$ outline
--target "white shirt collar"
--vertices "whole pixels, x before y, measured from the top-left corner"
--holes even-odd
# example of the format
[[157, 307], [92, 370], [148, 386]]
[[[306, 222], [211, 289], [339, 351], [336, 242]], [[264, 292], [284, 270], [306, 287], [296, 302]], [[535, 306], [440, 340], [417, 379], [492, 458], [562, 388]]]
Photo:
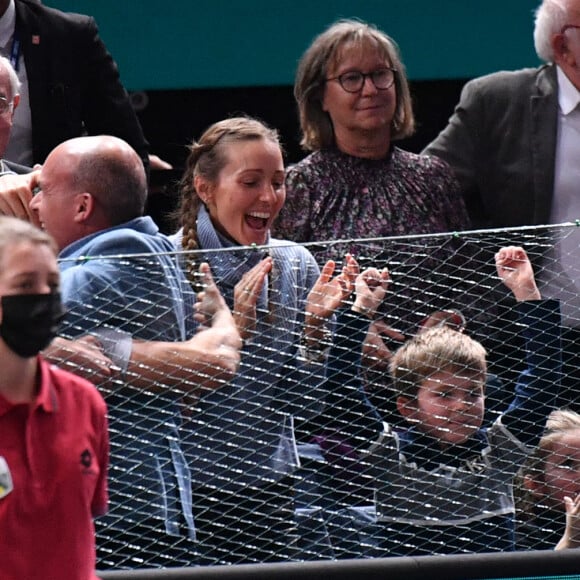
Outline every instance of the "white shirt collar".
[[580, 92], [572, 83], [561, 69], [560, 67], [557, 67], [558, 95], [559, 106], [563, 115], [567, 115], [575, 109], [580, 102]]
[[15, 9], [15, 0], [10, 0], [9, 4], [5, 13], [0, 19], [0, 47], [6, 47], [10, 40], [12, 39], [15, 27], [16, 16]]

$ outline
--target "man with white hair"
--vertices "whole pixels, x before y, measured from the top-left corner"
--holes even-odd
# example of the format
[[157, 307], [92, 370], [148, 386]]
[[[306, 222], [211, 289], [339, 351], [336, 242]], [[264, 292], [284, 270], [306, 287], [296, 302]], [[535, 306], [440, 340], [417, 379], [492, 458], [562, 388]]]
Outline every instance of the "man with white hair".
[[16, 115], [12, 138], [5, 157], [28, 167], [44, 161], [53, 148], [67, 139], [83, 135], [113, 134], [126, 141], [135, 149], [145, 164], [148, 164], [148, 145], [126, 90], [121, 82], [118, 67], [100, 36], [97, 23], [91, 16], [66, 12], [28, 0], [0, 0], [0, 53], [8, 57], [22, 84], [20, 102]]
[[[453, 167], [462, 186], [465, 199], [474, 224], [478, 227], [508, 227], [564, 223], [580, 220], [580, 0], [543, 0], [535, 14], [534, 40], [537, 54], [546, 63], [536, 68], [497, 72], [468, 82], [463, 89], [460, 100], [447, 126], [423, 152], [441, 157]], [[580, 383], [580, 267], [580, 229], [558, 229], [548, 250], [542, 249], [543, 267], [539, 279], [543, 296], [561, 299], [564, 326], [564, 377], [568, 384], [568, 395], [575, 400], [562, 400], [563, 404], [580, 405], [577, 388]]]
[[0, 215], [9, 215], [34, 221], [34, 217], [28, 206], [31, 195], [35, 175], [30, 168], [8, 161], [4, 157], [11, 135], [14, 119], [14, 113], [20, 101], [20, 82], [16, 73], [10, 62], [6, 57], [0, 56], [0, 179]]
[[4, 155], [10, 138], [14, 115], [15, 108], [17, 107], [20, 97], [20, 82], [15, 72], [8, 59], [4, 57], [0, 56], [0, 175], [13, 171], [10, 164], [2, 159]]
[[21, 84], [16, 72], [9, 61], [6, 57], [0, 56], [0, 176], [11, 174], [30, 173], [30, 168], [4, 159], [5, 154], [11, 137], [12, 129], [14, 122], [14, 113], [20, 101], [20, 90]]

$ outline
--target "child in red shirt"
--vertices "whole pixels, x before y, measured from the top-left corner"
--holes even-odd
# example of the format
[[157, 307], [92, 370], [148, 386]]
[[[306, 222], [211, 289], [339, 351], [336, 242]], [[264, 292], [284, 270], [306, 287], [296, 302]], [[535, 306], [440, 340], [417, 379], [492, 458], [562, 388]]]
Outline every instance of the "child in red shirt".
[[50, 365], [38, 354], [55, 336], [62, 313], [59, 291], [59, 276], [54, 243], [46, 233], [23, 221], [14, 218], [0, 217], [0, 402], [0, 549], [1, 575], [4, 580], [95, 580], [95, 547], [93, 517], [105, 513], [108, 499], [106, 484], [109, 446], [105, 403], [95, 387], [85, 380]]

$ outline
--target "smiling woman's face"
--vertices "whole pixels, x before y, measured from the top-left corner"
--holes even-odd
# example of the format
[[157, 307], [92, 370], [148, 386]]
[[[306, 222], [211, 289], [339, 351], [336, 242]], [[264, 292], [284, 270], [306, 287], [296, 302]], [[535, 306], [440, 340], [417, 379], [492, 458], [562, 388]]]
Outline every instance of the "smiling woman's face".
[[[347, 135], [360, 132], [380, 132], [389, 131], [396, 109], [396, 92], [395, 83], [387, 89], [382, 90], [375, 87], [368, 76], [359, 92], [353, 93], [346, 92], [337, 80], [326, 81], [323, 98], [322, 107], [330, 116], [337, 140], [345, 139]], [[327, 78], [334, 78], [347, 72], [358, 71], [366, 74], [392, 65], [380, 52], [377, 48], [367, 44], [362, 46], [347, 44], [339, 51], [335, 63], [328, 72]]]
[[285, 201], [284, 168], [282, 154], [278, 144], [266, 139], [255, 139], [229, 143], [225, 151], [227, 162], [219, 174], [217, 183], [210, 183], [200, 178], [196, 185], [196, 190], [208, 208], [212, 222], [217, 230], [241, 245], [262, 244], [266, 243], [269, 230]]

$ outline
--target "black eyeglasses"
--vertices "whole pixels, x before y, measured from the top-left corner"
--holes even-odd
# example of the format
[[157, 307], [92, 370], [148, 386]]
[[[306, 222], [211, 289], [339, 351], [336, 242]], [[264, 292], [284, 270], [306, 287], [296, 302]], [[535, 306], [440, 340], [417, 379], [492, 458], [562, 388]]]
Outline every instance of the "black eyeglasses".
[[572, 29], [580, 29], [580, 25], [567, 24], [562, 27], [560, 31], [560, 34], [564, 34], [567, 30]]
[[377, 69], [368, 73], [363, 73], [359, 71], [350, 71], [334, 77], [325, 79], [327, 82], [332, 81], [338, 81], [343, 90], [350, 93], [355, 93], [360, 91], [363, 87], [367, 77], [370, 78], [376, 89], [381, 90], [385, 90], [391, 87], [395, 80], [395, 74], [397, 70], [393, 68], [385, 67], [386, 68]]
[[0, 96], [0, 115], [1, 115], [7, 112], [12, 112], [13, 106], [13, 101], [9, 101], [6, 97]]

